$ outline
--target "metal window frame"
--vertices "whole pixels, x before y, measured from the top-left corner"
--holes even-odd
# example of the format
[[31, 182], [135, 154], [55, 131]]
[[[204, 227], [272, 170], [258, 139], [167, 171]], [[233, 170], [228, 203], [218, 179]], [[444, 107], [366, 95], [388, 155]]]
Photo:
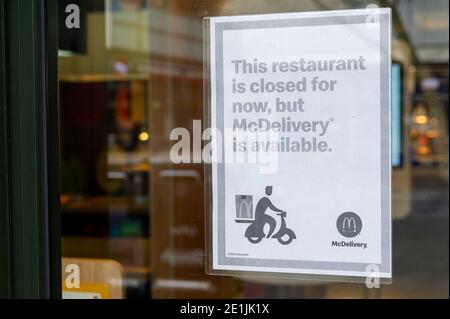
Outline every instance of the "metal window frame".
[[0, 298], [61, 298], [61, 282], [59, 184], [59, 115], [57, 95], [58, 90], [57, 73], [57, 0], [0, 0], [0, 106], [1, 110], [0, 125]]

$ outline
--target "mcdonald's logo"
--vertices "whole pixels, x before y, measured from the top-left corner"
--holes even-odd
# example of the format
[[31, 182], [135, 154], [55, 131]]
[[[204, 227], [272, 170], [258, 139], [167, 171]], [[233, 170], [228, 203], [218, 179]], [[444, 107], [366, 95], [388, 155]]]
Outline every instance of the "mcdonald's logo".
[[356, 232], [357, 227], [356, 225], [356, 221], [354, 217], [345, 217], [343, 221], [343, 225], [342, 226], [344, 230]]
[[362, 220], [357, 214], [353, 212], [343, 212], [338, 218], [336, 223], [337, 229], [341, 235], [342, 235], [346, 237], [354, 237], [358, 235], [361, 231], [362, 227]]
[[251, 208], [252, 204], [246, 201], [242, 201], [240, 204], [239, 210], [239, 214], [241, 218], [252, 218], [251, 213], [252, 215]]
[[250, 195], [236, 195], [236, 218], [239, 219], [253, 219], [253, 205], [252, 196]]

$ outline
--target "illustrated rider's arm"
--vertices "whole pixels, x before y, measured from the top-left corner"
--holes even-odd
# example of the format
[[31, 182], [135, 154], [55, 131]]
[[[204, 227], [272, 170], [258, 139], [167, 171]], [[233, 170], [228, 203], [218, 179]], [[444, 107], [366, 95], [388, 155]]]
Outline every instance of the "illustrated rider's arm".
[[277, 212], [283, 212], [283, 210], [281, 210], [276, 207], [272, 204], [273, 203], [269, 201], [269, 208], [274, 211]]

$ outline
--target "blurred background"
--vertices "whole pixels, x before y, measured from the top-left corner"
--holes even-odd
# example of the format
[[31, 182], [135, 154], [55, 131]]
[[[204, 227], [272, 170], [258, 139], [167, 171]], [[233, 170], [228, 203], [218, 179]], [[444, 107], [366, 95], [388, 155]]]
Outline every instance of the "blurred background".
[[[70, 298], [449, 298], [448, 260], [449, 246], [448, 173], [448, 103], [449, 21], [447, 0], [408, 0], [376, 1], [354, 0], [209, 0], [59, 0], [61, 18], [68, 3], [75, 3], [81, 8], [81, 29], [67, 29], [60, 18], [59, 38], [59, 81], [62, 191], [61, 198], [63, 267], [71, 263], [80, 264], [83, 282], [76, 292], [63, 285], [63, 297]], [[202, 164], [172, 164], [169, 157], [171, 129], [182, 126], [192, 130], [192, 120], [203, 118], [203, 97], [202, 18], [207, 16], [314, 11], [364, 8], [371, 4], [393, 8], [392, 87], [393, 238], [393, 283], [377, 289], [367, 289], [364, 284], [299, 281], [255, 280], [251, 281], [233, 277], [205, 275], [204, 169]]]

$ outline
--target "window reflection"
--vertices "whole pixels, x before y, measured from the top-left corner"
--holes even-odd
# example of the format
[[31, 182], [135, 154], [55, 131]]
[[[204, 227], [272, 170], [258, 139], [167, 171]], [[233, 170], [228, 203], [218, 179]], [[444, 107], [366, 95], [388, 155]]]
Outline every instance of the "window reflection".
[[[178, 127], [192, 128], [192, 120], [203, 118], [203, 96], [202, 17], [216, 15], [270, 13], [359, 8], [365, 7], [370, 1], [220, 1], [104, 0], [82, 0], [82, 17], [86, 23], [86, 32], [74, 36], [76, 40], [64, 44], [59, 59], [59, 87], [61, 121], [62, 245], [63, 265], [74, 263], [81, 266], [82, 282], [78, 297], [89, 298], [97, 291], [100, 298], [270, 298], [349, 297], [365, 298], [380, 297], [448, 297], [448, 195], [448, 132], [448, 73], [448, 60], [440, 66], [415, 68], [411, 49], [398, 35], [394, 36], [393, 59], [402, 66], [398, 94], [403, 94], [401, 113], [397, 113], [396, 132], [400, 145], [396, 145], [399, 156], [393, 173], [394, 257], [394, 284], [377, 292], [369, 291], [362, 285], [318, 282], [298, 282], [262, 279], [245, 279], [205, 275], [204, 169], [202, 164], [172, 164], [169, 157], [171, 129]], [[437, 90], [430, 79], [440, 78]]]

